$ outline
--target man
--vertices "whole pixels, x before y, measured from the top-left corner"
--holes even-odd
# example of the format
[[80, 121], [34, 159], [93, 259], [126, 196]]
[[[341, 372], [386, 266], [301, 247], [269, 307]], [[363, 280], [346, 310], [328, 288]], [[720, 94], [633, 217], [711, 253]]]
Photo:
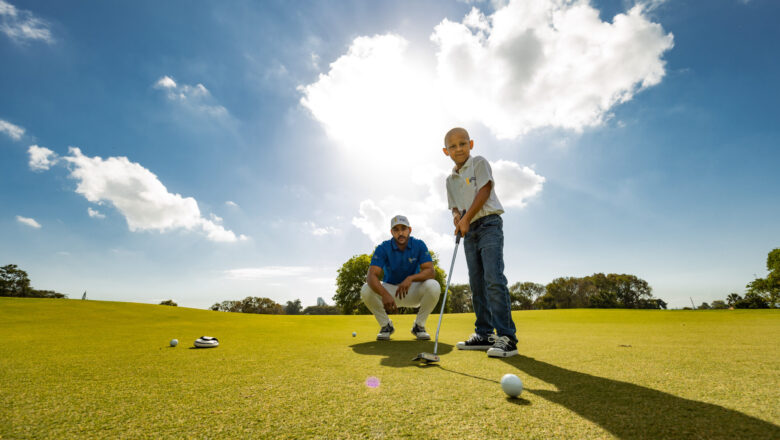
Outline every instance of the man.
[[[412, 229], [406, 216], [398, 215], [391, 219], [391, 233], [393, 238], [378, 245], [373, 254], [367, 276], [367, 281], [361, 289], [361, 298], [369, 310], [373, 313], [381, 328], [376, 340], [389, 340], [391, 335], [395, 330], [387, 314], [396, 312], [398, 307], [420, 307], [411, 332], [419, 340], [429, 340], [430, 336], [425, 329], [426, 320], [438, 301], [441, 291], [440, 285], [434, 278], [435, 274], [432, 259], [424, 242], [411, 236]], [[384, 279], [380, 282], [379, 273], [384, 272]]]

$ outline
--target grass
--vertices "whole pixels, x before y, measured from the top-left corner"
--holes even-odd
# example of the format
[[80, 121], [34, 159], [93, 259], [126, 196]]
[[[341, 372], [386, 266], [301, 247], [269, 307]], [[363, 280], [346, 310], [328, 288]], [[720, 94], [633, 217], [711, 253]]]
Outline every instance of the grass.
[[[397, 331], [392, 342], [374, 341], [378, 327], [372, 316], [278, 316], [233, 314], [164, 306], [96, 301], [0, 298], [0, 438], [321, 438], [326, 439], [459, 438], [649, 438], [780, 438], [780, 310], [676, 311], [577, 310], [514, 312], [522, 355], [504, 360], [488, 359], [482, 352], [459, 352], [452, 346], [472, 332], [473, 314], [445, 315], [440, 338], [441, 363], [425, 367], [410, 362], [415, 353], [432, 350], [432, 344], [411, 340], [412, 315], [394, 316]], [[518, 374], [526, 388], [519, 399], [506, 398], [497, 382], [506, 373]], [[189, 349], [200, 335], [218, 336], [222, 345], [215, 349]], [[365, 385], [369, 376], [380, 379], [377, 389]], [[428, 320], [428, 330], [435, 330], [437, 315]], [[168, 347], [170, 338], [179, 338], [179, 347]]]

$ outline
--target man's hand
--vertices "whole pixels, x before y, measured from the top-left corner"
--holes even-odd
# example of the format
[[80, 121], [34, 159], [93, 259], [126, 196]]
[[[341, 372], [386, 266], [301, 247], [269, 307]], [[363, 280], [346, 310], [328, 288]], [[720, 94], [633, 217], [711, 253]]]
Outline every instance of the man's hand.
[[403, 299], [406, 295], [412, 283], [411, 277], [406, 277], [403, 282], [398, 285], [395, 296], [399, 298], [399, 299]]
[[395, 300], [390, 294], [385, 291], [382, 295], [382, 300], [384, 308], [387, 313], [396, 313], [397, 311]]

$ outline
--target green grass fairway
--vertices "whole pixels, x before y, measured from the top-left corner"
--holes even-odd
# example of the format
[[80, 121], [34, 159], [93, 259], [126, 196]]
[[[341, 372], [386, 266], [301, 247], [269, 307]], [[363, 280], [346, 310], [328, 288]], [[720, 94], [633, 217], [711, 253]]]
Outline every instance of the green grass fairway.
[[[432, 351], [433, 343], [415, 342], [410, 333], [413, 315], [394, 316], [396, 331], [391, 342], [374, 341], [378, 328], [372, 316], [276, 316], [235, 314], [144, 304], [67, 300], [0, 298], [0, 438], [139, 438], [506, 439], [515, 438], [780, 439], [780, 310], [690, 311], [568, 310], [514, 312], [522, 355], [504, 360], [487, 358], [483, 352], [461, 352], [453, 346], [473, 331], [472, 314], [445, 315], [440, 340], [441, 363], [425, 367], [410, 362], [419, 351]], [[497, 382], [505, 373], [516, 373], [526, 385], [520, 399], [506, 398]], [[221, 346], [211, 349], [191, 349], [193, 341], [201, 335], [218, 336]], [[428, 320], [428, 330], [434, 334], [438, 314]], [[365, 385], [371, 376], [380, 380], [377, 389]], [[170, 338], [179, 338], [179, 347], [168, 347]]]

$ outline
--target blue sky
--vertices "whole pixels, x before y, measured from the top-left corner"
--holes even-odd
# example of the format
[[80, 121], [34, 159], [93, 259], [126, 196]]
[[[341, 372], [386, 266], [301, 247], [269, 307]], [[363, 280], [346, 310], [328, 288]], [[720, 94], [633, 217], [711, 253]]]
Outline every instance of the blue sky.
[[[411, 1], [53, 2], [0, 0], [0, 264], [16, 264], [27, 271], [35, 288], [57, 290], [77, 299], [85, 289], [91, 299], [157, 303], [170, 297], [183, 306], [203, 308], [224, 300], [264, 295], [282, 303], [298, 298], [310, 306], [320, 297], [332, 304], [337, 269], [352, 255], [370, 253], [377, 242], [389, 238], [389, 218], [400, 212], [410, 217], [414, 235], [426, 241], [448, 268], [454, 245], [443, 180], [452, 164], [441, 152], [442, 134], [453, 126], [467, 126], [475, 142], [474, 151], [492, 162], [498, 195], [504, 204], [506, 273], [508, 280], [547, 283], [558, 276], [584, 276], [597, 272], [634, 274], [650, 282], [655, 294], [676, 308], [722, 298], [764, 274], [766, 254], [778, 245], [780, 136], [778, 31], [775, 22], [780, 6], [772, 0], [660, 1]], [[460, 250], [452, 282], [467, 282], [464, 258]]]

